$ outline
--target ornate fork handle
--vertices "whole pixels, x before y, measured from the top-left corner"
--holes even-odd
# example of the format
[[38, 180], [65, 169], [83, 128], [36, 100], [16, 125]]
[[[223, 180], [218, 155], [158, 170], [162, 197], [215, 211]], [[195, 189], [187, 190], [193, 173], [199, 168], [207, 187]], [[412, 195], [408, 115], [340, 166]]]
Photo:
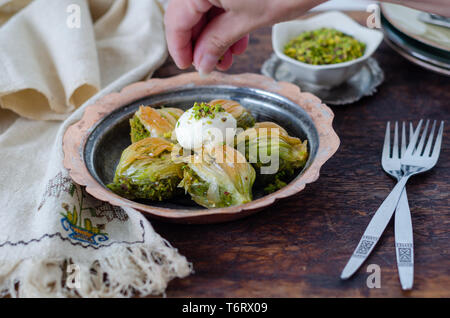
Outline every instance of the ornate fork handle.
[[398, 202], [408, 180], [414, 173], [406, 173], [398, 182], [391, 192], [378, 209], [373, 216], [353, 254], [342, 272], [341, 277], [343, 279], [347, 279], [361, 266], [373, 249], [378, 241], [390, 220], [396, 208]]
[[414, 277], [414, 259], [413, 234], [411, 216], [406, 191], [406, 187], [400, 197], [395, 214], [395, 240], [397, 264], [401, 285], [404, 290], [412, 289]]

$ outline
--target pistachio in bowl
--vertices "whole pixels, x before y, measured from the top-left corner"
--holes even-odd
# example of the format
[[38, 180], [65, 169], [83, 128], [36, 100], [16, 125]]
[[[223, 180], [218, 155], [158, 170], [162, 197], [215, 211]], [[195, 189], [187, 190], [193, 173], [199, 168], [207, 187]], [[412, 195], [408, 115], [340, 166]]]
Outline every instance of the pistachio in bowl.
[[364, 27], [359, 24], [341, 12], [328, 12], [303, 20], [297, 20], [280, 23], [274, 26], [272, 32], [272, 42], [275, 53], [283, 61], [290, 64], [290, 72], [300, 80], [314, 85], [331, 88], [340, 85], [361, 70], [365, 62], [375, 51], [383, 39], [382, 32]]
[[322, 65], [342, 63], [359, 58], [364, 55], [366, 45], [353, 37], [335, 29], [327, 28], [322, 28], [311, 31], [306, 31], [290, 41], [285, 45], [284, 54], [292, 58], [304, 63], [316, 65]]

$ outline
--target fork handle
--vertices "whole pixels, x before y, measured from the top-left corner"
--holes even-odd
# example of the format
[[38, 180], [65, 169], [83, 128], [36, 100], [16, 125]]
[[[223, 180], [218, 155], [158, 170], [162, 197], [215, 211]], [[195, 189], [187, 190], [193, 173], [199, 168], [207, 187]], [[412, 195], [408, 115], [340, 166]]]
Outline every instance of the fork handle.
[[410, 209], [405, 188], [402, 193], [395, 212], [395, 237], [396, 255], [398, 271], [402, 289], [407, 290], [412, 289], [414, 277], [414, 259], [413, 236], [413, 232]]
[[374, 248], [389, 222], [394, 212], [401, 195], [408, 179], [409, 179], [410, 175], [404, 175], [398, 182], [391, 192], [375, 213], [365, 231], [359, 243], [355, 249], [352, 255], [341, 274], [341, 279], [347, 279], [352, 276], [368, 257]]

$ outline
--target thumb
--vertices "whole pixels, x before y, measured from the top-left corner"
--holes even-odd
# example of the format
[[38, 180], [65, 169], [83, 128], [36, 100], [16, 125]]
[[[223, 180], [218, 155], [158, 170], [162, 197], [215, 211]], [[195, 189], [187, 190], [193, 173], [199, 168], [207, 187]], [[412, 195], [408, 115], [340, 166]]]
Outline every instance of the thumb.
[[231, 46], [251, 31], [249, 24], [245, 23], [245, 19], [232, 12], [225, 12], [225, 13], [218, 15], [207, 24], [199, 36], [195, 44], [193, 60], [196, 67], [199, 72], [206, 74], [210, 73], [215, 67], [219, 60], [227, 51]]

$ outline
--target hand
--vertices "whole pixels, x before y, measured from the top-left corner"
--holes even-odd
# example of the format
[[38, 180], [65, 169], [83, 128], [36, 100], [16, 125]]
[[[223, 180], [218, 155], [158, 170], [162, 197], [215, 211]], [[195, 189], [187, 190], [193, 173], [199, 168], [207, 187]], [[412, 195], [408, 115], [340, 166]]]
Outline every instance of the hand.
[[246, 50], [250, 32], [260, 27], [295, 18], [315, 6], [326, 0], [171, 0], [166, 11], [165, 18], [166, 35], [169, 52], [177, 66], [182, 69], [188, 68], [193, 63], [198, 71], [206, 74], [211, 72], [216, 67], [220, 70], [226, 70], [232, 65], [233, 55], [240, 55]]

